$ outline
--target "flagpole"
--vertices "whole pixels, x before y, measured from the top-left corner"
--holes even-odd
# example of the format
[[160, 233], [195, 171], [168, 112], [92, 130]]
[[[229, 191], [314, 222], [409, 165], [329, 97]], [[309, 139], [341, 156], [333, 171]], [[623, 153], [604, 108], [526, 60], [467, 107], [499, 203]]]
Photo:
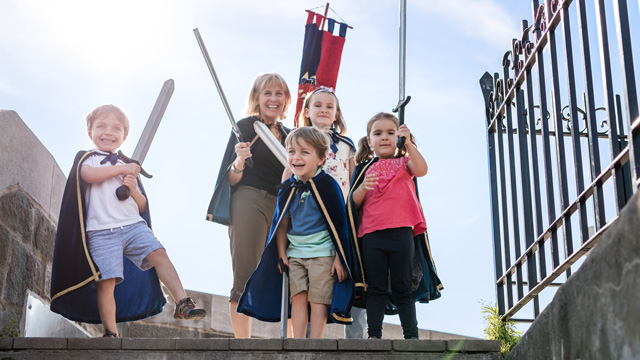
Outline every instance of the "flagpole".
[[[398, 114], [399, 125], [404, 124], [404, 110], [411, 98], [410, 96], [405, 97], [405, 79], [406, 70], [405, 72], [406, 62], [406, 0], [400, 0], [399, 35], [399, 100], [397, 106], [391, 111], [399, 113]], [[405, 142], [405, 138], [399, 137], [397, 140], [397, 147], [399, 152], [404, 146]]]
[[328, 13], [330, 3], [328, 1], [325, 8], [324, 16], [321, 22], [320, 31], [322, 31], [324, 30], [324, 26]]

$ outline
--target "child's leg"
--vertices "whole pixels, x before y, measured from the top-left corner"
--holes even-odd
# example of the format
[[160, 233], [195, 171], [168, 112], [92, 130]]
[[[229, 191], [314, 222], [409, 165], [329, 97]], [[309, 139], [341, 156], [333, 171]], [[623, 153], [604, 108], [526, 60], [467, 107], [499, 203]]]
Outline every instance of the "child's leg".
[[392, 244], [392, 248], [389, 253], [389, 264], [392, 294], [398, 309], [398, 313], [403, 331], [404, 339], [418, 338], [418, 333], [415, 302], [412, 290], [412, 263], [415, 251], [415, 247], [411, 228], [397, 228], [398, 235]]
[[309, 263], [308, 271], [309, 283], [309, 290], [307, 296], [311, 309], [310, 322], [310, 327], [309, 338], [323, 338], [324, 332], [333, 295], [333, 288], [336, 280], [336, 276], [331, 274], [332, 266], [335, 260], [335, 256], [324, 256], [308, 259]]
[[388, 240], [384, 235], [384, 230], [368, 234], [363, 237], [363, 259], [365, 271], [365, 277], [368, 284], [368, 288], [366, 294], [366, 308], [368, 331], [369, 338], [382, 338], [382, 326], [387, 299], [388, 287], [388, 261], [386, 251], [386, 247]]
[[206, 311], [203, 309], [199, 309], [190, 297], [188, 297], [182, 285], [176, 270], [168, 257], [164, 248], [160, 248], [150, 253], [146, 258], [155, 268], [160, 281], [166, 285], [176, 304], [174, 315], [174, 319], [181, 320], [200, 320], [206, 316]]
[[306, 338], [306, 332], [307, 324], [309, 320], [308, 315], [308, 309], [307, 292], [300, 292], [291, 297], [291, 320], [293, 324], [293, 334], [294, 338]]
[[327, 305], [318, 303], [310, 302], [311, 309], [310, 324], [310, 338], [317, 338], [315, 339], [323, 338], [325, 328], [328, 316], [329, 308]]
[[155, 267], [158, 277], [162, 283], [166, 286], [176, 303], [187, 297], [187, 295], [182, 285], [176, 270], [163, 247], [152, 252], [147, 256], [147, 260]]
[[103, 280], [95, 283], [97, 304], [100, 316], [104, 329], [112, 332], [117, 333], [116, 322], [116, 305], [114, 295], [114, 291], [116, 283], [116, 279], [114, 278]]

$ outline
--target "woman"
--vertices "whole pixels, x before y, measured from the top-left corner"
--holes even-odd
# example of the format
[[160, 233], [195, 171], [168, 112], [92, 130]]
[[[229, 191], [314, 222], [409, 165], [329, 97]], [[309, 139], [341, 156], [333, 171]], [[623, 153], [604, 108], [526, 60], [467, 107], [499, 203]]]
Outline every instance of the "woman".
[[[263, 141], [258, 138], [253, 127], [254, 122], [261, 121], [267, 125], [277, 139], [283, 144], [289, 130], [280, 123], [286, 116], [291, 97], [287, 84], [279, 74], [273, 73], [259, 74], [254, 80], [247, 100], [246, 117], [237, 123], [244, 140], [239, 143], [232, 132], [227, 146], [207, 216], [209, 220], [228, 226], [234, 280], [229, 299], [231, 324], [236, 338], [249, 338], [251, 334], [251, 319], [236, 311], [238, 301], [244, 289], [245, 283], [257, 266], [265, 246], [270, 224], [275, 208], [277, 193], [277, 186], [281, 181], [284, 167]], [[253, 166], [247, 166], [246, 161], [252, 158]]]

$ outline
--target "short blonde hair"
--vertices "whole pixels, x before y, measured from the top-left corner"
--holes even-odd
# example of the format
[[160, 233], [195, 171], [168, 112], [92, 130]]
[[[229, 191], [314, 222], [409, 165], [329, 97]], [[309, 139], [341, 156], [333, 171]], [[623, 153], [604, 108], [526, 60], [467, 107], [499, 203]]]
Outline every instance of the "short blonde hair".
[[300, 140], [304, 141], [316, 150], [318, 157], [324, 159], [322, 166], [326, 160], [328, 150], [330, 145], [329, 136], [322, 131], [314, 127], [303, 126], [295, 129], [288, 134], [285, 140], [285, 147], [288, 149], [295, 140], [296, 144]]
[[114, 105], [110, 104], [106, 104], [98, 107], [89, 113], [86, 118], [87, 127], [87, 131], [91, 131], [91, 129], [96, 120], [103, 118], [109, 115], [115, 116], [117, 120], [121, 122], [124, 128], [124, 137], [128, 136], [130, 125], [128, 117], [120, 108]]
[[256, 76], [252, 84], [249, 94], [245, 111], [244, 112], [246, 116], [251, 116], [260, 115], [259, 100], [260, 93], [266, 88], [269, 87], [281, 88], [285, 93], [285, 103], [279, 120], [286, 118], [288, 109], [291, 102], [291, 94], [287, 85], [283, 77], [276, 73], [264, 73]]

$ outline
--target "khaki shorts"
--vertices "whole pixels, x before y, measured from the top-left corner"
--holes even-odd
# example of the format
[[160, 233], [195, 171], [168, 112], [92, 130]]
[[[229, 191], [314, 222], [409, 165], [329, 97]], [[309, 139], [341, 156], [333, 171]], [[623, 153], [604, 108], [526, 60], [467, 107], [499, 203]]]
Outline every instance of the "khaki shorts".
[[330, 305], [332, 300], [332, 296], [335, 277], [331, 275], [331, 269], [336, 256], [330, 256], [326, 257], [321, 257], [301, 259], [302, 258], [289, 258], [289, 284], [291, 297], [301, 292], [307, 292], [307, 299], [309, 302]]

